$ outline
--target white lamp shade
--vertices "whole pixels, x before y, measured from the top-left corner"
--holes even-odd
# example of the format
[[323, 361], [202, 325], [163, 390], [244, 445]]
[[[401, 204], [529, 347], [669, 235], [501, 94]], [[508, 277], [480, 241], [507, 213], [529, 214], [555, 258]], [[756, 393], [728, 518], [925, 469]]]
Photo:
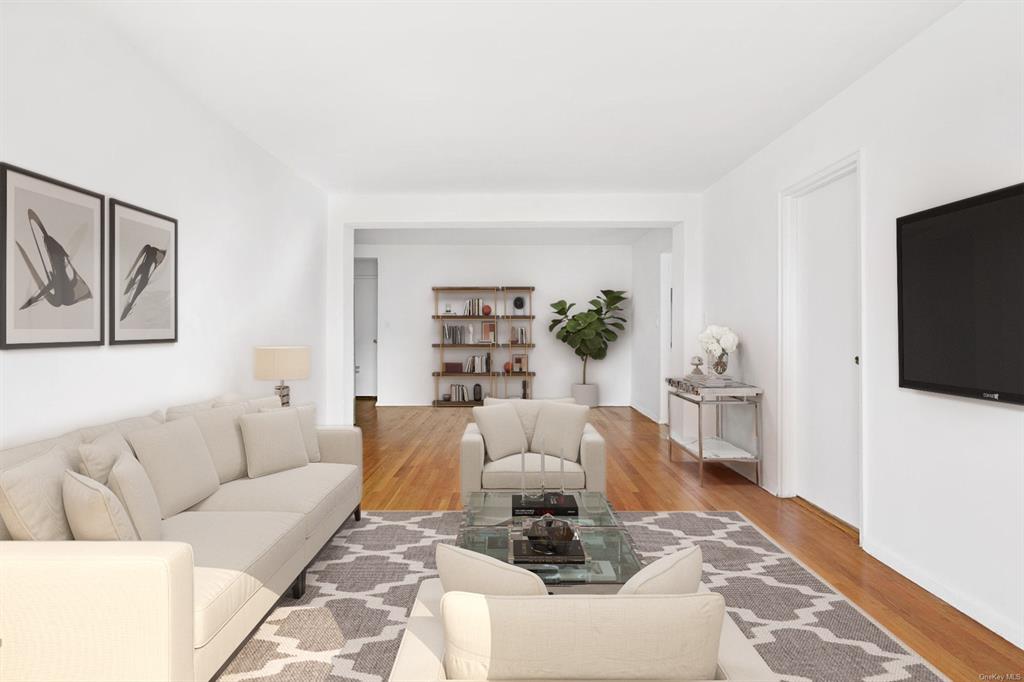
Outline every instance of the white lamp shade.
[[254, 370], [255, 378], [259, 380], [298, 380], [310, 378], [310, 348], [306, 346], [264, 346], [254, 348]]

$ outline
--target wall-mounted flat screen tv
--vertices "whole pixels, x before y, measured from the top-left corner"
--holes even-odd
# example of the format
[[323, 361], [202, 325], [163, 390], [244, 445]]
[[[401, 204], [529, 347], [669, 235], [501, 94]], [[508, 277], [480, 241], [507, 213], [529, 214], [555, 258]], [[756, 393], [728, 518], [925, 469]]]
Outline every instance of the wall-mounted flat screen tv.
[[898, 218], [897, 229], [899, 332], [899, 386], [1024, 405], [1024, 183]]

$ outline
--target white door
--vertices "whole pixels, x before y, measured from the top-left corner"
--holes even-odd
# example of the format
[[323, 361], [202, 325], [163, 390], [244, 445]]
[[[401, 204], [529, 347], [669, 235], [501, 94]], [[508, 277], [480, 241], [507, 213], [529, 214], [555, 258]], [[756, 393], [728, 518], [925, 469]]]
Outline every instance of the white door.
[[357, 276], [354, 281], [354, 331], [355, 369], [355, 393], [357, 397], [377, 397], [377, 277]]
[[860, 307], [859, 182], [856, 170], [797, 198], [794, 249], [795, 284], [794, 379], [791, 407], [795, 409], [794, 432], [797, 462], [796, 473], [797, 495], [853, 526], [860, 528]]

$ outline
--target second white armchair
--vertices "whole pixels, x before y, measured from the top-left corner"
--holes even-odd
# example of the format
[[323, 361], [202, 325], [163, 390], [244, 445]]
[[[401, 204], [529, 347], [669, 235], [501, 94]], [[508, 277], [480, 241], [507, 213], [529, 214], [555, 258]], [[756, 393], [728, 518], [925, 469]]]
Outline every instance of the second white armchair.
[[[543, 456], [543, 484], [551, 490], [560, 487], [563, 476], [566, 489], [606, 492], [605, 440], [589, 422], [582, 427], [582, 434], [566, 422], [563, 435], [568, 435], [574, 443], [571, 452], [566, 452], [564, 464], [559, 456], [552, 454], [541, 455], [537, 450], [549, 451], [534, 437], [540, 412], [545, 403], [566, 401], [525, 400], [517, 399], [505, 400], [488, 398], [485, 402], [486, 407], [510, 402], [516, 410], [525, 438], [525, 454], [516, 453], [496, 455], [488, 450], [484, 435], [476, 422], [468, 424], [461, 441], [460, 471], [462, 504], [467, 504], [470, 494], [481, 491], [512, 492], [520, 490], [524, 479], [523, 462], [525, 457], [525, 487], [541, 488]], [[550, 434], [547, 441], [554, 442]]]

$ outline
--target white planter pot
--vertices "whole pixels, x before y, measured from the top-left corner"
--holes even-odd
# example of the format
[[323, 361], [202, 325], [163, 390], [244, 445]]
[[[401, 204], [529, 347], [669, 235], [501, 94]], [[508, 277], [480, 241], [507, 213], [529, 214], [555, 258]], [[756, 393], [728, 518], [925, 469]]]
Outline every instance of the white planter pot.
[[571, 392], [572, 396], [577, 404], [586, 405], [595, 408], [598, 404], [598, 395], [599, 397], [598, 385], [594, 384], [573, 384]]

